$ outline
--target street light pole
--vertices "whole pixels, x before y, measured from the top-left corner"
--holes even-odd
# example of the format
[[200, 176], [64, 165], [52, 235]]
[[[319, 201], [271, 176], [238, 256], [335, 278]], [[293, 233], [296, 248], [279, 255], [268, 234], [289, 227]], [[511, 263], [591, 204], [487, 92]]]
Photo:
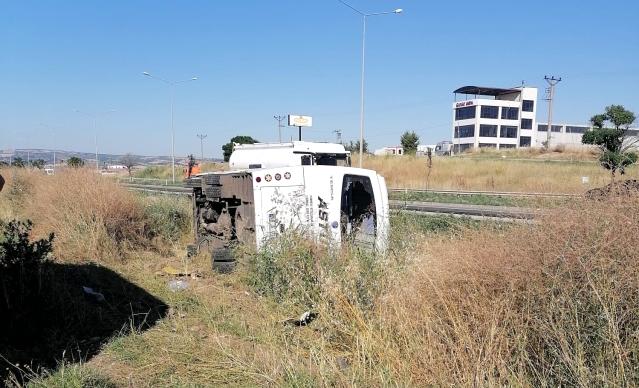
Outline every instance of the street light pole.
[[342, 0], [337, 0], [341, 3], [362, 16], [362, 48], [361, 71], [360, 109], [360, 128], [359, 151], [359, 166], [361, 169], [362, 164], [364, 145], [364, 125], [365, 103], [365, 52], [366, 36], [367, 18], [371, 16], [375, 16], [391, 14], [399, 14], [403, 12], [403, 9], [399, 8], [392, 11], [373, 13], [366, 13], [354, 7]]
[[[94, 134], [95, 148], [96, 170], [97, 173], [99, 173], [99, 163], [98, 148], [97, 125], [97, 117], [100, 115], [104, 115], [109, 114], [115, 112], [115, 110], [111, 110], [103, 112], [95, 113], [89, 113], [81, 111], [76, 109], [75, 112], [89, 117], [92, 119], [93, 130]], [[55, 160], [55, 153], [54, 158]]]
[[153, 75], [146, 71], [141, 74], [168, 84], [170, 88], [170, 113], [171, 143], [171, 149], [172, 171], [172, 182], [175, 183], [175, 149], [174, 147], [175, 143], [174, 120], [174, 100], [175, 86], [178, 84], [197, 80], [197, 77], [193, 77], [189, 79], [178, 81], [172, 81], [161, 78]]

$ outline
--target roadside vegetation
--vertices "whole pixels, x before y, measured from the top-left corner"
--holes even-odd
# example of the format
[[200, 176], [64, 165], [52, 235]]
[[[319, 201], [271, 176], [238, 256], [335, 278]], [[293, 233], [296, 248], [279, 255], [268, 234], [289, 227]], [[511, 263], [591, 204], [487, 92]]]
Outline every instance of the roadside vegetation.
[[[172, 176], [172, 168], [170, 164], [168, 165], [161, 165], [147, 166], [133, 173], [132, 178], [153, 179], [167, 180], [171, 184]], [[201, 164], [201, 172], [223, 171], [227, 169], [227, 165], [224, 163], [207, 162]], [[176, 165], [176, 183], [180, 185], [185, 176], [184, 171], [185, 167], [181, 165]]]
[[[47, 329], [53, 339], [67, 339], [70, 345], [64, 362], [14, 367], [8, 384], [40, 386], [185, 386], [207, 385], [338, 386], [630, 386], [638, 384], [639, 324], [639, 198], [630, 196], [591, 201], [579, 198], [547, 211], [533, 224], [486, 223], [462, 218], [393, 214], [389, 254], [382, 258], [348, 247], [338, 252], [290, 234], [263, 251], [243, 250], [237, 270], [229, 276], [213, 273], [206, 253], [186, 261], [185, 245], [190, 241], [189, 204], [178, 199], [133, 194], [104, 179], [78, 169], [52, 177], [22, 171], [1, 171], [8, 181], [0, 195], [0, 218], [4, 224], [15, 218], [33, 220], [32, 242], [56, 232], [49, 261], [56, 266], [60, 298], [67, 303], [64, 312], [72, 317], [74, 338]], [[169, 282], [177, 278], [166, 267], [178, 268], [188, 286], [180, 291], [170, 291]], [[307, 311], [317, 314], [313, 322], [301, 327], [286, 323]], [[80, 287], [89, 286], [102, 293], [107, 303], [102, 305]], [[111, 323], [92, 340], [93, 327]], [[57, 360], [61, 360], [65, 346], [58, 346]]]
[[[423, 157], [407, 156], [366, 156], [363, 161], [363, 167], [375, 170], [386, 178], [388, 188], [426, 188], [427, 177], [430, 189], [441, 189], [554, 193], [580, 194], [591, 188], [602, 186], [610, 182], [609, 174], [598, 165], [594, 159], [587, 163], [583, 162], [531, 160], [511, 160], [507, 158], [433, 157], [431, 169], [427, 169], [427, 159]], [[635, 165], [626, 169], [627, 177], [637, 177], [639, 171]], [[583, 184], [582, 177], [587, 177], [587, 182]]]

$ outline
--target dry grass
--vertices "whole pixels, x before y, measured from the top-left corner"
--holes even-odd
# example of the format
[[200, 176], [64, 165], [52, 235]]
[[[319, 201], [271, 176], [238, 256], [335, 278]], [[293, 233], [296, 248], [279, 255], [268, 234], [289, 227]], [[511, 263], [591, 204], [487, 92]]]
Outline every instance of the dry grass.
[[[95, 244], [93, 249], [110, 267], [170, 305], [169, 315], [147, 332], [136, 331], [113, 339], [98, 356], [85, 364], [120, 386], [165, 386], [169, 385], [374, 386], [633, 386], [639, 383], [639, 210], [639, 198], [595, 202], [582, 200], [548, 212], [538, 224], [465, 228], [459, 226], [445, 233], [419, 232], [417, 223], [409, 218], [394, 218], [391, 253], [384, 259], [349, 249], [336, 252], [301, 241], [285, 239], [265, 251], [249, 253], [236, 273], [229, 275], [211, 274], [208, 257], [201, 255], [191, 264], [159, 254], [144, 231], [151, 224], [137, 197], [88, 173], [78, 172], [68, 176], [48, 177], [24, 176], [32, 194], [22, 202], [20, 214], [32, 216], [40, 228], [61, 230], [58, 250], [66, 260], [76, 260], [83, 237], [85, 248], [109, 235], [109, 227], [127, 237], [105, 245]], [[189, 280], [189, 289], [175, 293], [167, 289], [168, 276], [157, 273], [167, 264], [200, 272], [202, 277]], [[304, 329], [281, 324], [287, 318], [296, 317], [308, 308], [319, 312], [319, 319]], [[132, 249], [140, 257], [122, 261], [122, 252]], [[398, 159], [390, 159], [387, 164], [400, 168]], [[405, 163], [422, 163], [414, 159], [399, 159]]]
[[[409, 232], [415, 228], [407, 218], [394, 231], [392, 253], [382, 261], [349, 249], [336, 256], [323, 248], [290, 240], [256, 255], [262, 262], [259, 273], [250, 262], [233, 275], [211, 275], [205, 257], [200, 263], [204, 277], [190, 282], [190, 290], [173, 294], [164, 287], [165, 277], [149, 278], [148, 262], [131, 262], [122, 270], [172, 306], [172, 313], [153, 330], [115, 339], [90, 366], [104, 371], [115, 382], [137, 386], [207, 384], [294, 386], [598, 386], [632, 386], [638, 384], [639, 326], [639, 199], [595, 203], [585, 201], [547, 214], [539, 225], [462, 229], [429, 237]], [[319, 319], [306, 328], [285, 327], [281, 322], [309, 308], [319, 312]], [[272, 289], [254, 280], [254, 275], [273, 282]]]
[[[133, 176], [137, 178], [154, 179], [172, 179], [172, 168], [170, 164], [168, 165], [161, 165], [147, 166], [142, 169], [135, 172]], [[227, 163], [206, 162], [201, 165], [201, 172], [225, 171], [228, 167]], [[176, 165], [176, 180], [182, 180], [185, 176], [185, 167], [181, 165]]]
[[407, 376], [409, 384], [461, 385], [592, 386], [596, 385], [619, 386], [636, 385], [638, 377], [636, 373], [639, 325], [639, 281], [636, 274], [639, 269], [639, 201], [635, 199], [594, 204], [585, 202], [549, 213], [539, 225], [514, 227], [502, 233], [482, 230], [465, 232], [465, 238], [455, 242], [442, 238], [423, 242], [421, 253], [413, 258], [413, 268], [380, 301], [373, 321], [367, 326], [378, 334], [364, 345], [374, 349], [372, 357], [380, 360], [398, 376]]
[[[442, 157], [434, 159], [429, 181], [427, 185], [427, 170], [425, 158], [405, 156], [401, 157], [385, 156], [387, 157], [367, 156], [364, 160], [364, 167], [375, 170], [385, 178], [389, 187], [446, 189], [564, 193], [581, 193], [590, 188], [602, 186], [610, 182], [609, 173], [596, 163], [542, 162], [486, 158], [470, 158]], [[627, 173], [627, 177], [637, 177], [638, 169], [635, 165]], [[582, 184], [582, 176], [589, 177], [589, 184]]]
[[1, 219], [8, 220], [13, 218], [30, 219], [34, 222], [34, 237], [46, 236], [51, 232], [56, 233], [55, 256], [60, 260], [67, 262], [89, 261], [112, 262], [124, 259], [137, 250], [156, 250], [167, 253], [170, 248], [180, 242], [190, 228], [190, 207], [188, 201], [181, 201], [169, 198], [145, 198], [137, 196], [109, 179], [102, 178], [89, 169], [68, 169], [49, 177], [40, 172], [23, 169], [16, 169], [7, 174], [7, 184], [0, 196], [3, 200], [0, 209]]

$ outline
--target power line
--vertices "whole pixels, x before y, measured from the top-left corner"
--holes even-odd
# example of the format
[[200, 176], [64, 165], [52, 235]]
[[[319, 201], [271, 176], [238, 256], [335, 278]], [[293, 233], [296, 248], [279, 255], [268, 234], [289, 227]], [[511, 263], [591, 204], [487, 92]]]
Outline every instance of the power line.
[[277, 116], [273, 116], [276, 121], [277, 119], [278, 125], [278, 139], [280, 143], [282, 142], [281, 135], [281, 129], [285, 126], [281, 123], [286, 119], [286, 116], [275, 115]]
[[209, 135], [203, 134], [197, 134], [197, 137], [200, 139], [201, 143], [201, 157], [202, 163], [204, 160], [203, 144], [203, 140]]
[[544, 79], [548, 83], [549, 87], [547, 90], [548, 110], [547, 136], [546, 149], [550, 149], [550, 144], [552, 128], [552, 113], [554, 93], [554, 87], [562, 80], [560, 76], [559, 78], [545, 76]]

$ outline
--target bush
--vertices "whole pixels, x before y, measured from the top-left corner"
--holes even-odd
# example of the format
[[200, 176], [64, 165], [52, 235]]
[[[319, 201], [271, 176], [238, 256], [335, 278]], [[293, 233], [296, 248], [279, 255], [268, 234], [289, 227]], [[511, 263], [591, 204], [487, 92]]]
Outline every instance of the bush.
[[30, 221], [23, 222], [14, 220], [6, 224], [1, 224], [0, 239], [0, 316], [3, 317], [0, 327], [11, 327], [13, 323], [11, 317], [16, 315], [33, 303], [34, 299], [39, 295], [42, 283], [40, 267], [48, 258], [52, 250], [52, 244], [54, 237], [53, 232], [45, 239], [31, 242], [29, 237], [32, 225]]
[[182, 237], [189, 232], [191, 228], [192, 212], [191, 203], [183, 198], [162, 196], [147, 196], [142, 201], [147, 221], [150, 236], [160, 238], [171, 243], [175, 243], [181, 240]]
[[325, 301], [327, 296], [339, 289], [350, 302], [364, 309], [370, 308], [381, 287], [377, 281], [382, 275], [386, 264], [372, 253], [355, 248], [349, 249], [345, 248], [340, 253], [324, 246], [319, 246], [297, 234], [289, 234], [270, 242], [264, 249], [249, 255], [248, 261], [247, 282], [258, 294], [272, 297], [275, 301], [307, 308], [320, 305]]

